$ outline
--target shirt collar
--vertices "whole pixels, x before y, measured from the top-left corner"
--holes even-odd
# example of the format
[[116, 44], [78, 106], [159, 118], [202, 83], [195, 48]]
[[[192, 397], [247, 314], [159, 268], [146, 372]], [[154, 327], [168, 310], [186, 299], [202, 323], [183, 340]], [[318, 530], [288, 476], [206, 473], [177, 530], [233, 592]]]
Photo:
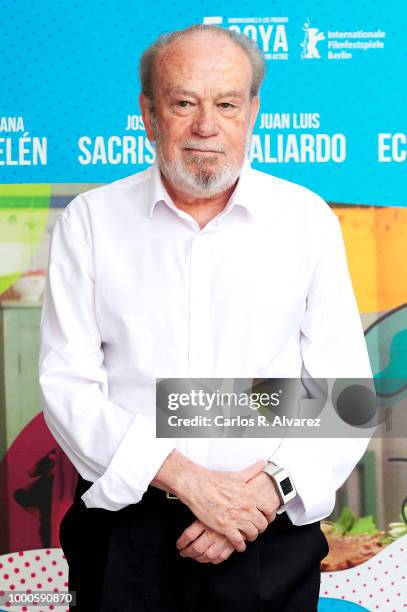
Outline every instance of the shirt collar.
[[[249, 161], [246, 157], [236, 187], [227, 204], [219, 216], [219, 219], [234, 207], [238, 206], [246, 210], [250, 215], [254, 215], [255, 203], [253, 199], [254, 195], [252, 182], [253, 176], [253, 170]], [[175, 205], [169, 195], [162, 181], [160, 171], [156, 160], [151, 168], [151, 183], [149, 213], [149, 217], [152, 218], [157, 204], [162, 203], [173, 209], [181, 216], [187, 215]]]

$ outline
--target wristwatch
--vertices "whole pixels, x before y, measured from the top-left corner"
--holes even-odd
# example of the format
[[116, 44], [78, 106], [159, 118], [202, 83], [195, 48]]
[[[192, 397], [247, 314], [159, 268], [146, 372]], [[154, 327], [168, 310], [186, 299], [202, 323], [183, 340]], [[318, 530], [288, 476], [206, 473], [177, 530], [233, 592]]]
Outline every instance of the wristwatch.
[[288, 471], [284, 468], [277, 466], [269, 460], [267, 464], [262, 471], [266, 472], [272, 479], [276, 487], [277, 492], [281, 502], [281, 506], [277, 509], [276, 513], [281, 514], [286, 510], [286, 506], [288, 502], [294, 499], [297, 495], [296, 489]]

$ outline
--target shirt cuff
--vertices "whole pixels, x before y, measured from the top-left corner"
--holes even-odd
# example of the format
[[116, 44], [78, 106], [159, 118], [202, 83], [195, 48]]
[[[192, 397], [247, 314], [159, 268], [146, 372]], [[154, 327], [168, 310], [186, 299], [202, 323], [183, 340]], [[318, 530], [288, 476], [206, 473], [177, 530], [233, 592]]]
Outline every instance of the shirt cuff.
[[[330, 515], [335, 505], [335, 490], [333, 484], [333, 474], [328, 464], [321, 459], [317, 459], [309, 456], [309, 445], [303, 444], [311, 440], [290, 439], [284, 441], [282, 445], [269, 460], [288, 470], [297, 492], [297, 496], [287, 504], [286, 512], [292, 523], [298, 526], [316, 522]], [[317, 442], [312, 439], [312, 443]]]
[[147, 489], [162, 464], [170, 453], [176, 446], [176, 440], [155, 438], [155, 428], [143, 415], [137, 414], [134, 419], [106, 470], [81, 497], [87, 508], [99, 508], [116, 511], [128, 505], [138, 503]]

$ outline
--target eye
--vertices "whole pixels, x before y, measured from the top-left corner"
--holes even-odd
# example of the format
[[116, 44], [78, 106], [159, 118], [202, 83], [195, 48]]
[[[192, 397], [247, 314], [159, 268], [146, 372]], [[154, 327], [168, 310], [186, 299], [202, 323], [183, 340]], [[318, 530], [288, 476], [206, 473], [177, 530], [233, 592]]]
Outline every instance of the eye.
[[225, 110], [230, 110], [235, 108], [235, 105], [232, 104], [227, 102], [224, 102], [219, 104], [220, 107]]
[[181, 108], [188, 108], [189, 104], [190, 105], [192, 104], [188, 101], [184, 100], [181, 100], [176, 102], [176, 105]]

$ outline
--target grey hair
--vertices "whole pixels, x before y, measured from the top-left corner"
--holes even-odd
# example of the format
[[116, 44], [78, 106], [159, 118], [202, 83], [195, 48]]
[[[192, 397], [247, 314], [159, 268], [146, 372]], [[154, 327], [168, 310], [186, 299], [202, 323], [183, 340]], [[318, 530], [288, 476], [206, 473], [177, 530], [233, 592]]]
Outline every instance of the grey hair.
[[252, 67], [252, 79], [250, 91], [250, 95], [252, 98], [257, 95], [265, 74], [265, 62], [264, 55], [256, 43], [245, 35], [238, 32], [214, 25], [202, 24], [196, 24], [183, 29], [160, 35], [157, 40], [146, 49], [141, 57], [139, 70], [142, 92], [147, 99], [151, 107], [153, 107], [154, 96], [153, 91], [154, 61], [159, 53], [172, 42], [184, 36], [194, 32], [212, 32], [227, 37], [241, 48], [245, 53]]

